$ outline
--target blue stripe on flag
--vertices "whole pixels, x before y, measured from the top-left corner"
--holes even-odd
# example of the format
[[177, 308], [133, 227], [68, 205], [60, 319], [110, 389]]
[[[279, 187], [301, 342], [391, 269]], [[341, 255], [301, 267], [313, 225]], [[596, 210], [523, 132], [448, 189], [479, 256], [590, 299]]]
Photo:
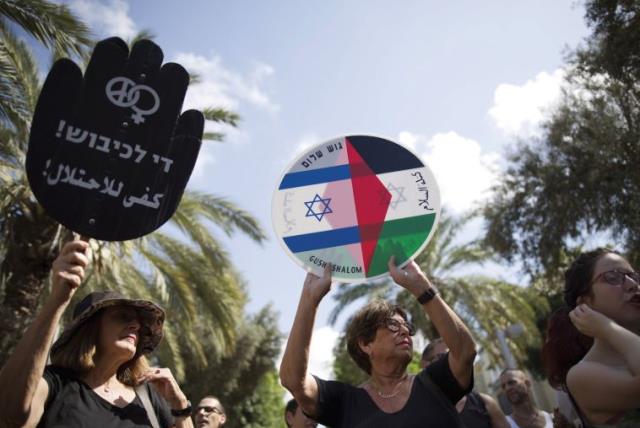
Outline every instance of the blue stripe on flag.
[[351, 177], [349, 165], [339, 165], [330, 167], [306, 171], [294, 172], [285, 175], [280, 185], [279, 189], [284, 189], [329, 182], [347, 179]]
[[293, 253], [301, 252], [338, 246], [356, 243], [360, 242], [360, 233], [357, 226], [331, 230], [300, 235], [296, 235], [283, 238], [286, 244]]

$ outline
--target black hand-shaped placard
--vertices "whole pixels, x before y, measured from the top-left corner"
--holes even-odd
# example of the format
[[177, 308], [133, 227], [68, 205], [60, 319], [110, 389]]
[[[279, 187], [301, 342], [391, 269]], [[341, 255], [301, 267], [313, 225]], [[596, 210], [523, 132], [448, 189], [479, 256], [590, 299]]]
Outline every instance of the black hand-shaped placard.
[[204, 121], [202, 113], [193, 109], [179, 115], [190, 78], [185, 69], [174, 62], [162, 65], [163, 53], [157, 45], [147, 40], [138, 41], [129, 53], [127, 45], [120, 38], [110, 38], [97, 43], [83, 79], [82, 71], [69, 59], [61, 59], [54, 64], [43, 86], [33, 119], [26, 164], [28, 178], [34, 195], [51, 216], [70, 229], [93, 238], [111, 241], [120, 241], [140, 237], [157, 229], [171, 217], [177, 207], [195, 163], [201, 143]]

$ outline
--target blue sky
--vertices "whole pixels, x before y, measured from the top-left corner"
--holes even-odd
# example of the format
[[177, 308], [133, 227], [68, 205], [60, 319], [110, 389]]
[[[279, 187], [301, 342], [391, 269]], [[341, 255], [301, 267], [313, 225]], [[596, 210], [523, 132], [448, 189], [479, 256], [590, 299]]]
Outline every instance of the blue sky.
[[[150, 30], [165, 53], [165, 59], [178, 62], [201, 76], [201, 83], [190, 87], [184, 107], [226, 106], [243, 116], [239, 129], [221, 129], [227, 133], [227, 142], [205, 144], [188, 187], [227, 197], [258, 218], [270, 237], [262, 247], [243, 237], [221, 238], [248, 284], [251, 312], [270, 302], [279, 310], [281, 331], [288, 333], [305, 273], [282, 251], [271, 228], [271, 196], [285, 168], [302, 149], [331, 138], [356, 132], [387, 136], [415, 150], [436, 174], [445, 208], [454, 213], [462, 213], [486, 197], [507, 152], [519, 138], [535, 137], [541, 120], [557, 98], [563, 73], [563, 53], [587, 36], [581, 3], [571, 0], [507, 1], [353, 0], [295, 1], [249, 1], [73, 0], [63, 1], [88, 22], [97, 38], [115, 35], [127, 38], [144, 29]], [[335, 331], [325, 324], [333, 303], [329, 295], [321, 305], [312, 352], [312, 369], [325, 374]], [[492, 273], [513, 277], [513, 270], [492, 266]], [[479, 223], [465, 232], [468, 238], [480, 232]]]

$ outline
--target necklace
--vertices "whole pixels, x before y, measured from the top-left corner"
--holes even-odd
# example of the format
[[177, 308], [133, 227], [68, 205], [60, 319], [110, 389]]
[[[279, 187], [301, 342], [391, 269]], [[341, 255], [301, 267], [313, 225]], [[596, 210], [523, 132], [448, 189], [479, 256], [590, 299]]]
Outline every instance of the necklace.
[[102, 387], [102, 389], [105, 393], [110, 394], [112, 391], [112, 384], [111, 386], [108, 380]]
[[391, 393], [387, 394], [384, 394], [381, 390], [381, 389], [373, 379], [371, 379], [371, 383], [374, 389], [379, 397], [385, 399], [389, 399], [394, 397], [398, 395], [399, 394], [401, 385], [408, 379], [408, 375], [405, 373], [403, 377], [396, 385], [393, 389]]
[[530, 426], [537, 418], [539, 414], [539, 410], [534, 410], [534, 413], [530, 415], [525, 418], [522, 418], [522, 416], [518, 415], [518, 419], [520, 419], [522, 423], [518, 425], [521, 425]]

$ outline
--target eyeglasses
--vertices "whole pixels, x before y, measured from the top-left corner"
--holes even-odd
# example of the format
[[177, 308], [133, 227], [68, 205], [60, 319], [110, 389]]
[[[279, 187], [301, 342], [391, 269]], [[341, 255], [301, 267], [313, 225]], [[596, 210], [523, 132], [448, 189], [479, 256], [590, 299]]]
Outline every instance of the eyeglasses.
[[394, 318], [388, 318], [384, 320], [382, 325], [386, 327], [390, 332], [397, 333], [403, 327], [407, 329], [410, 336], [413, 336], [415, 333], [415, 327], [409, 322], [399, 321]]
[[634, 282], [636, 286], [640, 285], [640, 273], [636, 272], [628, 272], [616, 270], [612, 270], [603, 272], [596, 276], [591, 282], [592, 285], [602, 277], [609, 285], [616, 286], [624, 285], [627, 279], [627, 278]]
[[194, 413], [198, 413], [201, 410], [208, 414], [212, 412], [221, 415], [223, 414], [222, 410], [212, 406], [197, 406]]

